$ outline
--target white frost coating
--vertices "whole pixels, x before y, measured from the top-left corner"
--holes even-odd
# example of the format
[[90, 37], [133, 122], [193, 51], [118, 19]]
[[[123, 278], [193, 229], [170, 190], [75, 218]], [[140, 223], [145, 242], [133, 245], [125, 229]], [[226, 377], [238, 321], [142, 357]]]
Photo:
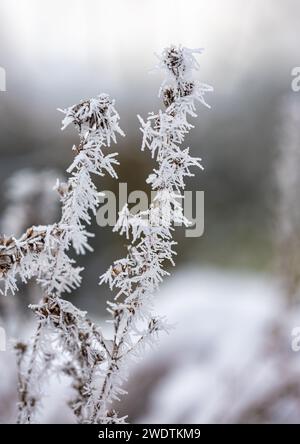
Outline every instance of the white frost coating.
[[84, 254], [86, 250], [92, 250], [87, 241], [93, 235], [87, 231], [85, 226], [91, 223], [91, 214], [95, 215], [99, 202], [97, 190], [91, 178], [91, 174], [103, 176], [106, 171], [113, 177], [117, 177], [114, 167], [118, 162], [115, 157], [118, 153], [104, 154], [103, 147], [109, 146], [112, 141], [116, 142], [116, 133], [124, 135], [118, 124], [119, 116], [114, 107], [114, 102], [105, 94], [100, 94], [97, 99], [86, 100], [62, 111], [65, 115], [63, 122], [63, 130], [72, 122], [79, 130], [80, 142], [78, 146], [74, 146], [73, 150], [76, 155], [72, 164], [67, 170], [71, 175], [67, 183], [61, 183], [58, 179], [56, 187], [61, 196], [62, 212], [61, 220], [53, 225], [32, 227], [18, 239], [13, 237], [0, 239], [0, 279], [5, 279], [4, 293], [15, 292], [17, 288], [17, 275], [24, 282], [35, 276], [49, 294], [59, 295], [66, 291], [70, 291], [80, 285], [80, 268], [74, 266], [74, 262], [67, 254], [69, 247], [73, 246], [77, 254]]
[[204, 169], [200, 163], [201, 159], [191, 157], [188, 148], [181, 150], [180, 146], [184, 141], [186, 135], [193, 126], [187, 120], [187, 116], [196, 117], [196, 101], [208, 106], [204, 98], [205, 93], [213, 89], [209, 86], [191, 79], [192, 71], [199, 67], [193, 54], [202, 51], [172, 46], [163, 51], [158, 66], [164, 70], [167, 75], [161, 86], [159, 94], [167, 109], [156, 114], [150, 113], [145, 122], [139, 115], [143, 137], [142, 150], [148, 148], [153, 156], [157, 160], [158, 166], [146, 180], [157, 193], [155, 198], [148, 210], [132, 216], [126, 205], [121, 212], [114, 230], [133, 238], [126, 257], [116, 261], [100, 279], [100, 283], [107, 282], [112, 290], [117, 291], [114, 303], [108, 302], [114, 329], [111, 351], [103, 375], [103, 382], [91, 421], [97, 423], [113, 422], [118, 420], [114, 411], [114, 418], [109, 417], [112, 402], [118, 399], [124, 393], [122, 386], [130, 357], [139, 358], [146, 345], [153, 343], [153, 339], [161, 330], [169, 330], [164, 321], [153, 312], [153, 296], [164, 276], [168, 274], [165, 268], [165, 262], [169, 260], [174, 266], [173, 257], [175, 253], [173, 248], [176, 243], [172, 239], [173, 226], [175, 222], [189, 223], [182, 213], [182, 207], [177, 199], [182, 199], [181, 191], [185, 188], [184, 178], [193, 174], [189, 169], [194, 166]]
[[17, 275], [24, 282], [34, 276], [42, 286], [45, 294], [40, 304], [30, 306], [37, 318], [37, 329], [30, 344], [19, 342], [15, 344], [18, 368], [18, 380], [19, 408], [18, 423], [30, 423], [35, 420], [36, 410], [40, 406], [49, 375], [57, 372], [69, 376], [76, 396], [69, 402], [78, 422], [85, 422], [89, 414], [87, 399], [89, 399], [89, 384], [93, 381], [94, 367], [102, 362], [105, 344], [101, 334], [93, 323], [86, 317], [86, 313], [79, 310], [71, 303], [62, 299], [61, 294], [80, 286], [82, 269], [74, 265], [75, 261], [69, 257], [68, 250], [72, 245], [78, 255], [90, 249], [88, 239], [93, 235], [85, 229], [91, 221], [91, 214], [95, 214], [99, 203], [98, 194], [90, 174], [103, 175], [107, 171], [113, 178], [117, 177], [114, 167], [118, 163], [115, 157], [116, 153], [105, 155], [103, 151], [112, 141], [116, 142], [116, 133], [124, 135], [118, 124], [119, 117], [114, 107], [114, 102], [104, 93], [97, 98], [83, 101], [61, 112], [65, 114], [63, 129], [72, 123], [77, 127], [80, 139], [79, 145], [73, 147], [75, 158], [71, 166], [67, 170], [71, 175], [67, 183], [57, 181], [56, 188], [61, 197], [62, 207], [62, 216], [59, 222], [51, 225], [30, 227], [19, 239], [13, 237], [0, 239], [0, 277], [4, 282], [4, 293], [15, 292], [17, 288]]
[[34, 275], [45, 289], [45, 295], [40, 303], [31, 307], [38, 319], [38, 327], [31, 344], [17, 343], [15, 347], [18, 359], [19, 393], [19, 422], [29, 423], [34, 420], [37, 406], [40, 406], [47, 376], [51, 373], [68, 375], [75, 395], [69, 402], [78, 423], [124, 423], [127, 417], [119, 417], [111, 404], [125, 394], [122, 385], [127, 376], [129, 360], [139, 358], [147, 345], [151, 346], [160, 331], [169, 331], [165, 321], [153, 312], [153, 295], [166, 274], [165, 261], [174, 265], [174, 243], [172, 236], [175, 222], [189, 224], [182, 211], [181, 200], [186, 176], [192, 176], [191, 167], [201, 167], [201, 159], [191, 157], [188, 148], [180, 149], [186, 135], [193, 126], [187, 121], [187, 117], [196, 117], [196, 101], [208, 106], [203, 95], [213, 88], [191, 79], [192, 70], [198, 67], [191, 49], [171, 47], [163, 51], [159, 65], [168, 73], [159, 92], [167, 109], [156, 114], [151, 113], [145, 121], [139, 117], [143, 134], [142, 148], [150, 150], [158, 165], [147, 180], [156, 196], [148, 210], [132, 216], [126, 205], [121, 212], [115, 230], [131, 238], [127, 256], [115, 262], [101, 278], [99, 282], [107, 282], [112, 290], [116, 290], [115, 300], [108, 303], [113, 331], [112, 337], [105, 338], [99, 328], [86, 317], [86, 313], [81, 311], [60, 297], [61, 293], [80, 285], [80, 270], [68, 256], [68, 250], [72, 245], [78, 254], [90, 249], [88, 240], [91, 235], [86, 229], [98, 205], [97, 192], [89, 174], [103, 175], [104, 170], [116, 178], [114, 166], [117, 162], [114, 154], [104, 155], [102, 149], [114, 141], [116, 133], [123, 134], [118, 125], [119, 117], [113, 106], [113, 102], [105, 95], [78, 104], [64, 110], [63, 129], [72, 123], [77, 127], [80, 137], [80, 144], [73, 148], [76, 156], [68, 171], [71, 175], [67, 183], [57, 182], [56, 188], [61, 196], [62, 206], [62, 217], [58, 223], [47, 226], [32, 227], [20, 238], [2, 238], [0, 242], [0, 277], [5, 281], [6, 291], [15, 291], [17, 273], [24, 282]]

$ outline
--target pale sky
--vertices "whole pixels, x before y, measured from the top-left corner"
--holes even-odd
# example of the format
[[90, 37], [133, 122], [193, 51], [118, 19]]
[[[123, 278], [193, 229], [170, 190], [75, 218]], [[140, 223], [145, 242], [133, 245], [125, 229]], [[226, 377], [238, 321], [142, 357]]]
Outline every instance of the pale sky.
[[276, 1], [271, 0], [65, 0], [1, 0], [0, 11], [1, 28], [5, 35], [5, 50], [13, 60], [16, 67], [46, 88], [52, 82], [68, 83], [68, 76], [83, 82], [93, 82], [98, 78], [124, 90], [127, 76], [135, 76], [138, 81], [156, 63], [153, 54], [171, 43], [192, 47], [205, 47], [205, 53], [200, 60], [203, 74], [203, 81], [208, 81], [212, 77], [226, 83], [227, 90], [236, 85], [240, 78], [256, 65], [267, 63], [271, 60], [280, 64], [284, 58], [291, 59], [294, 66], [298, 66], [299, 19], [300, 3], [295, 0]]

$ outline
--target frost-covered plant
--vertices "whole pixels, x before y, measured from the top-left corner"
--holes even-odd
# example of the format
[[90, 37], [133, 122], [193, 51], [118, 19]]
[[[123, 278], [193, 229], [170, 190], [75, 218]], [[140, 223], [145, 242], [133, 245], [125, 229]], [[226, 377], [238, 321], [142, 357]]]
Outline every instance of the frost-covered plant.
[[[6, 205], [0, 223], [0, 232], [7, 234], [13, 233], [16, 236], [20, 236], [27, 227], [32, 225], [37, 220], [41, 223], [47, 223], [48, 220], [54, 221], [57, 217], [59, 209], [59, 197], [57, 193], [53, 193], [53, 185], [58, 175], [57, 171], [48, 169], [42, 170], [37, 170], [30, 168], [22, 168], [14, 173], [6, 180], [4, 185], [5, 193], [5, 201]], [[28, 314], [24, 304], [31, 302], [35, 302], [40, 299], [40, 287], [32, 280], [29, 285], [23, 284], [21, 288], [22, 294], [22, 298], [0, 298], [0, 324], [3, 325], [3, 319], [5, 319], [6, 331], [10, 336], [14, 336], [18, 329], [20, 334], [20, 326], [25, 327]]]
[[107, 95], [103, 94], [96, 99], [87, 100], [62, 111], [66, 114], [63, 123], [63, 130], [72, 122], [77, 127], [80, 137], [80, 142], [78, 146], [74, 146], [75, 159], [67, 171], [71, 175], [67, 183], [57, 182], [56, 187], [61, 196], [62, 208], [62, 216], [60, 221], [51, 225], [30, 227], [19, 239], [2, 237], [0, 241], [0, 278], [4, 278], [5, 284], [4, 293], [17, 291], [17, 274], [24, 282], [36, 275], [46, 292], [58, 295], [65, 291], [69, 291], [79, 286], [80, 282], [80, 268], [74, 266], [74, 262], [67, 253], [69, 247], [73, 246], [77, 254], [82, 254], [91, 248], [88, 243], [88, 238], [93, 235], [86, 230], [85, 225], [90, 224], [91, 220], [90, 213], [96, 214], [99, 200], [97, 190], [91, 179], [91, 174], [102, 175], [106, 172], [115, 177], [114, 165], [118, 163], [115, 158], [116, 153], [104, 155], [102, 148], [110, 145], [111, 140], [115, 141], [115, 133], [123, 134], [118, 124], [119, 117], [113, 106], [112, 102]]
[[54, 372], [66, 375], [71, 379], [75, 395], [69, 403], [79, 423], [122, 423], [126, 418], [120, 418], [113, 408], [113, 402], [126, 392], [122, 388], [130, 358], [139, 358], [146, 345], [151, 345], [160, 331], [168, 330], [166, 323], [153, 312], [153, 297], [160, 283], [168, 273], [165, 268], [167, 260], [174, 265], [174, 242], [172, 236], [174, 224], [178, 222], [188, 225], [189, 221], [184, 217], [181, 204], [181, 193], [185, 186], [185, 177], [194, 175], [189, 169], [194, 166], [202, 169], [201, 159], [190, 157], [189, 148], [180, 149], [185, 136], [193, 126], [187, 121], [188, 117], [196, 117], [195, 106], [197, 101], [208, 107], [203, 96], [211, 87], [192, 79], [192, 71], [198, 67], [194, 54], [202, 51], [173, 46], [163, 51], [159, 65], [167, 74], [159, 93], [167, 109], [156, 114], [150, 113], [146, 121], [139, 117], [143, 134], [142, 149], [148, 148], [159, 165], [147, 179], [156, 195], [148, 210], [132, 215], [126, 205], [121, 212], [115, 230], [131, 238], [127, 256], [115, 262], [101, 278], [100, 282], [108, 282], [111, 289], [118, 290], [114, 301], [109, 303], [113, 333], [110, 339], [105, 338], [99, 328], [87, 318], [86, 314], [61, 297], [63, 291], [70, 291], [81, 284], [80, 269], [68, 255], [71, 246], [79, 255], [90, 249], [88, 242], [91, 235], [86, 228], [97, 208], [98, 194], [90, 175], [95, 174], [102, 175], [105, 171], [115, 178], [114, 166], [117, 162], [114, 154], [104, 155], [102, 148], [108, 146], [116, 133], [123, 134], [118, 125], [119, 117], [113, 106], [113, 102], [105, 95], [85, 101], [63, 111], [65, 115], [63, 129], [73, 122], [79, 131], [80, 143], [74, 148], [75, 158], [68, 171], [71, 175], [67, 183], [57, 182], [56, 188], [61, 196], [62, 216], [59, 222], [48, 226], [32, 226], [19, 239], [2, 237], [0, 241], [0, 277], [4, 282], [4, 293], [17, 291], [17, 276], [25, 283], [34, 276], [41, 285], [45, 293], [41, 303], [31, 306], [37, 318], [37, 329], [31, 344], [15, 343], [18, 367], [19, 415], [18, 421], [24, 423], [33, 421], [36, 408], [40, 403], [46, 380]]
[[112, 290], [117, 290], [115, 301], [109, 303], [108, 310], [112, 316], [113, 336], [102, 373], [103, 381], [90, 422], [101, 423], [121, 421], [111, 409], [112, 403], [125, 393], [122, 388], [130, 358], [138, 358], [146, 345], [151, 344], [159, 332], [168, 329], [163, 319], [155, 315], [153, 308], [153, 296], [163, 278], [168, 274], [165, 268], [167, 261], [174, 265], [173, 257], [175, 253], [173, 249], [176, 243], [172, 238], [174, 223], [179, 222], [188, 225], [188, 220], [184, 217], [180, 201], [183, 197], [181, 193], [185, 186], [185, 177], [192, 176], [191, 167], [202, 168], [199, 158], [190, 157], [189, 148], [181, 149], [180, 146], [184, 141], [186, 135], [193, 126], [187, 121], [188, 117], [196, 117], [195, 108], [196, 101], [208, 106], [204, 98], [205, 93], [213, 89], [209, 86], [192, 79], [191, 72], [199, 67], [194, 55], [202, 50], [191, 50], [186, 48], [172, 46], [163, 50], [158, 67], [165, 71], [166, 76], [159, 93], [167, 109], [156, 114], [150, 113], [146, 121], [139, 117], [143, 138], [142, 151], [147, 147], [159, 165], [146, 180], [157, 195], [148, 210], [132, 216], [126, 205], [121, 212], [114, 230], [131, 238], [127, 256], [115, 262], [101, 278], [100, 283], [107, 282]]
[[276, 207], [276, 233], [279, 263], [279, 272], [282, 277], [284, 289], [287, 298], [290, 303], [299, 302], [300, 294], [300, 270], [299, 266], [300, 258], [300, 208], [298, 204], [300, 183], [300, 175], [299, 171], [300, 159], [300, 106], [298, 100], [289, 96], [285, 98], [281, 115], [282, 121], [281, 132], [279, 138], [277, 157], [275, 165], [275, 180], [277, 192]]
[[34, 413], [41, 399], [44, 383], [53, 369], [63, 372], [72, 378], [77, 397], [70, 403], [79, 422], [85, 421], [83, 409], [87, 395], [87, 384], [96, 364], [102, 360], [100, 345], [103, 340], [93, 323], [86, 318], [86, 313], [79, 310], [71, 303], [61, 298], [63, 291], [69, 291], [79, 286], [81, 282], [81, 269], [69, 255], [70, 246], [74, 248], [77, 254], [82, 254], [87, 250], [91, 250], [87, 240], [93, 235], [87, 231], [86, 227], [91, 221], [91, 213], [95, 215], [99, 201], [97, 191], [90, 174], [103, 175], [106, 171], [113, 177], [117, 177], [114, 168], [117, 163], [116, 154], [104, 154], [103, 148], [109, 146], [112, 140], [116, 143], [116, 133], [124, 135], [119, 126], [119, 116], [114, 107], [114, 102], [104, 93], [93, 99], [87, 100], [62, 111], [65, 115], [63, 122], [63, 129], [72, 123], [77, 127], [80, 139], [78, 146], [72, 147], [76, 157], [67, 171], [71, 174], [67, 183], [57, 182], [56, 188], [61, 197], [62, 215], [59, 222], [45, 226], [32, 226], [19, 238], [3, 236], [0, 240], [0, 277], [4, 282], [3, 293], [16, 292], [18, 276], [24, 283], [34, 276], [44, 289], [44, 296], [40, 304], [30, 306], [37, 318], [37, 329], [31, 344], [16, 343], [15, 348], [17, 355], [19, 386], [19, 412], [18, 423], [32, 422]]
[[[57, 218], [59, 207], [59, 196], [51, 190], [59, 173], [55, 170], [37, 170], [30, 168], [22, 168], [10, 176], [4, 184], [6, 205], [0, 223], [0, 232], [10, 234], [19, 235], [37, 219], [41, 223], [46, 223], [49, 219], [53, 221]], [[29, 284], [20, 285], [21, 298], [13, 297], [6, 298], [0, 297], [0, 325], [5, 327], [7, 337], [26, 337], [28, 330], [32, 328], [31, 312], [27, 308], [27, 304], [40, 300], [40, 287], [32, 279]], [[0, 386], [0, 397], [3, 401], [0, 410], [0, 422], [6, 422], [11, 420], [17, 399], [15, 362], [13, 354], [1, 353], [0, 358], [1, 375]]]

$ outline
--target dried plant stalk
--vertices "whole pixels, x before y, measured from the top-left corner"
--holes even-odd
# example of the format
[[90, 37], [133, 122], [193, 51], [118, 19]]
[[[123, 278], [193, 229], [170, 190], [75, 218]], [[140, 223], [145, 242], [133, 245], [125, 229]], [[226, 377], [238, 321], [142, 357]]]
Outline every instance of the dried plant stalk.
[[31, 307], [37, 318], [37, 328], [31, 344], [27, 345], [20, 343], [16, 344], [17, 360], [19, 371], [19, 408], [18, 423], [29, 423], [33, 421], [36, 409], [41, 400], [44, 383], [55, 369], [69, 375], [73, 380], [73, 387], [77, 394], [71, 405], [79, 422], [84, 422], [87, 386], [93, 367], [102, 360], [103, 339], [94, 324], [86, 318], [86, 314], [61, 297], [62, 293], [80, 286], [81, 280], [80, 273], [82, 269], [76, 266], [74, 260], [69, 257], [69, 250], [72, 246], [79, 255], [91, 249], [87, 240], [93, 235], [86, 230], [86, 226], [91, 222], [91, 213], [95, 215], [99, 202], [97, 190], [91, 178], [91, 174], [102, 175], [107, 171], [113, 178], [117, 177], [114, 167], [117, 163], [116, 153], [104, 154], [103, 148], [108, 147], [112, 140], [116, 143], [116, 133], [124, 135], [119, 126], [119, 117], [114, 107], [114, 102], [105, 94], [101, 94], [95, 99], [86, 100], [63, 111], [65, 115], [63, 122], [63, 129], [72, 123], [78, 128], [80, 139], [79, 145], [72, 148], [75, 154], [74, 161], [67, 171], [71, 174], [67, 183], [57, 182], [56, 188], [61, 197], [62, 209], [61, 221], [52, 225], [31, 227], [20, 238], [4, 237], [0, 239], [0, 277], [4, 282], [3, 293], [16, 292], [18, 278], [25, 282], [34, 277], [41, 284], [45, 294], [41, 302]]
[[79, 423], [124, 423], [127, 417], [119, 417], [112, 403], [125, 393], [122, 386], [127, 375], [129, 360], [140, 356], [147, 344], [152, 344], [159, 332], [169, 330], [165, 321], [155, 314], [153, 308], [154, 295], [164, 277], [168, 274], [165, 268], [166, 260], [174, 264], [173, 257], [175, 253], [172, 235], [175, 223], [190, 224], [184, 216], [180, 201], [187, 176], [192, 176], [191, 167], [202, 168], [201, 159], [190, 157], [189, 148], [179, 148], [192, 126], [188, 121], [187, 117], [196, 117], [195, 102], [208, 106], [204, 98], [205, 93], [213, 88], [192, 79], [191, 72], [199, 67], [193, 54], [202, 51], [173, 46], [163, 51], [158, 65], [168, 74], [159, 91], [166, 109], [156, 114], [150, 113], [146, 121], [139, 117], [143, 134], [143, 149], [148, 148], [156, 159], [158, 166], [146, 180], [157, 195], [148, 210], [132, 216], [126, 204], [121, 212], [114, 230], [131, 238], [127, 256], [115, 262], [100, 279], [100, 283], [107, 282], [112, 290], [117, 289], [115, 300], [108, 305], [113, 331], [112, 338], [105, 338], [98, 327], [87, 318], [86, 314], [61, 297], [63, 291], [70, 291], [81, 284], [80, 269], [69, 256], [69, 250], [72, 246], [79, 255], [90, 249], [88, 240], [91, 235], [86, 229], [98, 205], [98, 195], [90, 174], [102, 175], [104, 171], [115, 177], [115, 154], [104, 155], [101, 147], [110, 145], [116, 133], [123, 134], [118, 125], [119, 118], [108, 96], [102, 95], [95, 99], [85, 101], [65, 110], [64, 128], [72, 123], [77, 127], [80, 137], [79, 145], [74, 148], [75, 158], [68, 170], [71, 176], [66, 184], [58, 182], [56, 187], [61, 196], [62, 216], [58, 223], [46, 226], [31, 227], [19, 238], [1, 238], [0, 243], [0, 277], [4, 282], [4, 292], [16, 292], [18, 275], [24, 283], [34, 276], [42, 286], [45, 293], [41, 303], [30, 306], [37, 318], [37, 329], [31, 344], [17, 343], [15, 347], [19, 372], [19, 423], [33, 423], [37, 407], [40, 403], [46, 379], [54, 372], [60, 372], [70, 377], [75, 395], [69, 403]]
[[96, 423], [119, 422], [124, 418], [118, 418], [115, 412], [111, 416], [111, 404], [126, 392], [121, 388], [127, 372], [129, 358], [139, 358], [142, 350], [147, 344], [151, 344], [157, 334], [168, 329], [164, 321], [153, 312], [153, 296], [163, 278], [169, 273], [165, 269], [165, 262], [169, 261], [174, 265], [173, 257], [175, 253], [173, 249], [175, 243], [172, 238], [173, 224], [177, 223], [190, 224], [183, 214], [182, 207], [178, 200], [182, 198], [181, 192], [185, 186], [184, 180], [186, 176], [191, 176], [190, 167], [201, 167], [201, 159], [190, 157], [189, 148], [183, 149], [179, 148], [192, 126], [187, 120], [188, 116], [195, 117], [195, 102], [198, 101], [207, 107], [204, 97], [204, 93], [213, 89], [209, 86], [191, 79], [191, 72], [199, 67], [193, 54], [202, 51], [172, 46], [163, 50], [159, 65], [166, 73], [166, 78], [161, 87], [160, 94], [166, 107], [165, 111], [159, 111], [157, 115], [150, 114], [146, 121], [139, 117], [143, 139], [142, 149], [148, 148], [159, 165], [148, 178], [147, 182], [157, 194], [148, 210], [132, 216], [126, 205], [120, 213], [115, 230], [131, 238], [127, 256], [123, 259], [116, 261], [101, 278], [100, 283], [107, 282], [112, 290], [117, 288], [118, 292], [113, 303], [109, 303], [109, 311], [112, 316], [114, 334], [111, 343], [111, 352], [106, 361], [106, 367], [103, 373], [103, 383], [90, 421]]

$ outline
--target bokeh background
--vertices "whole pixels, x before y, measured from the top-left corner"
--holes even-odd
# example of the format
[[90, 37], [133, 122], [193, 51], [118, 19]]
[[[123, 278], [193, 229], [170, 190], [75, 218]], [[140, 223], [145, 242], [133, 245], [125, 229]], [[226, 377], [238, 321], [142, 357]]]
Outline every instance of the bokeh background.
[[[158, 110], [161, 105], [158, 95], [162, 74], [151, 71], [157, 60], [154, 56], [171, 43], [206, 49], [199, 59], [201, 68], [196, 77], [214, 87], [214, 92], [206, 98], [212, 110], [201, 108], [193, 130], [186, 141], [194, 155], [202, 157], [205, 171], [188, 180], [187, 189], [205, 191], [205, 234], [200, 238], [186, 238], [180, 228], [176, 234], [178, 256], [177, 265], [158, 296], [158, 310], [166, 314], [178, 326], [142, 363], [133, 367], [128, 384], [129, 394], [120, 406], [132, 421], [173, 422], [299, 422], [300, 411], [300, 355], [291, 350], [291, 329], [300, 323], [300, 316], [294, 296], [292, 304], [284, 283], [286, 277], [280, 264], [283, 254], [277, 243], [281, 220], [277, 213], [285, 194], [278, 191], [278, 171], [285, 157], [285, 144], [292, 144], [300, 149], [297, 123], [286, 133], [291, 111], [295, 114], [300, 95], [291, 91], [291, 69], [300, 64], [299, 49], [300, 3], [296, 0], [279, 1], [199, 0], [84, 0], [21, 1], [2, 0], [0, 6], [0, 65], [6, 69], [8, 91], [0, 93], [0, 197], [2, 229], [8, 235], [33, 224], [53, 222], [59, 213], [55, 192], [50, 189], [57, 176], [63, 177], [65, 169], [72, 159], [71, 147], [76, 141], [76, 132], [69, 129], [61, 133], [61, 114], [56, 110], [105, 91], [115, 98], [125, 135], [112, 150], [120, 153], [119, 180], [128, 183], [128, 190], [148, 190], [145, 181], [153, 166], [149, 153], [140, 152], [141, 136], [136, 115]], [[105, 317], [105, 300], [112, 296], [105, 287], [98, 287], [98, 276], [104, 272], [113, 260], [125, 254], [124, 239], [94, 223], [94, 253], [78, 260], [85, 267], [83, 286], [70, 296], [80, 308], [85, 309], [96, 319]], [[13, 301], [1, 301], [1, 322], [8, 329], [9, 320], [17, 309], [20, 322], [13, 323], [12, 336], [22, 335], [20, 324], [26, 319], [26, 335], [31, 325], [25, 310], [29, 299], [38, 297], [38, 288], [23, 288]], [[6, 388], [14, 385], [14, 377], [5, 365], [3, 352], [0, 357], [5, 384], [0, 411], [1, 421], [11, 420], [13, 394]], [[295, 187], [300, 169], [299, 158], [289, 157], [292, 170], [284, 171], [280, 175], [296, 177], [291, 187], [296, 197], [291, 207], [298, 205]], [[54, 397], [45, 409], [43, 420], [56, 422], [62, 420]], [[99, 189], [118, 190], [117, 182], [107, 178], [98, 182]], [[297, 245], [298, 227], [294, 226], [292, 244]], [[294, 269], [297, 275], [298, 262], [293, 256]], [[295, 150], [289, 150], [286, 156], [295, 156]], [[293, 142], [288, 138], [293, 131]]]

